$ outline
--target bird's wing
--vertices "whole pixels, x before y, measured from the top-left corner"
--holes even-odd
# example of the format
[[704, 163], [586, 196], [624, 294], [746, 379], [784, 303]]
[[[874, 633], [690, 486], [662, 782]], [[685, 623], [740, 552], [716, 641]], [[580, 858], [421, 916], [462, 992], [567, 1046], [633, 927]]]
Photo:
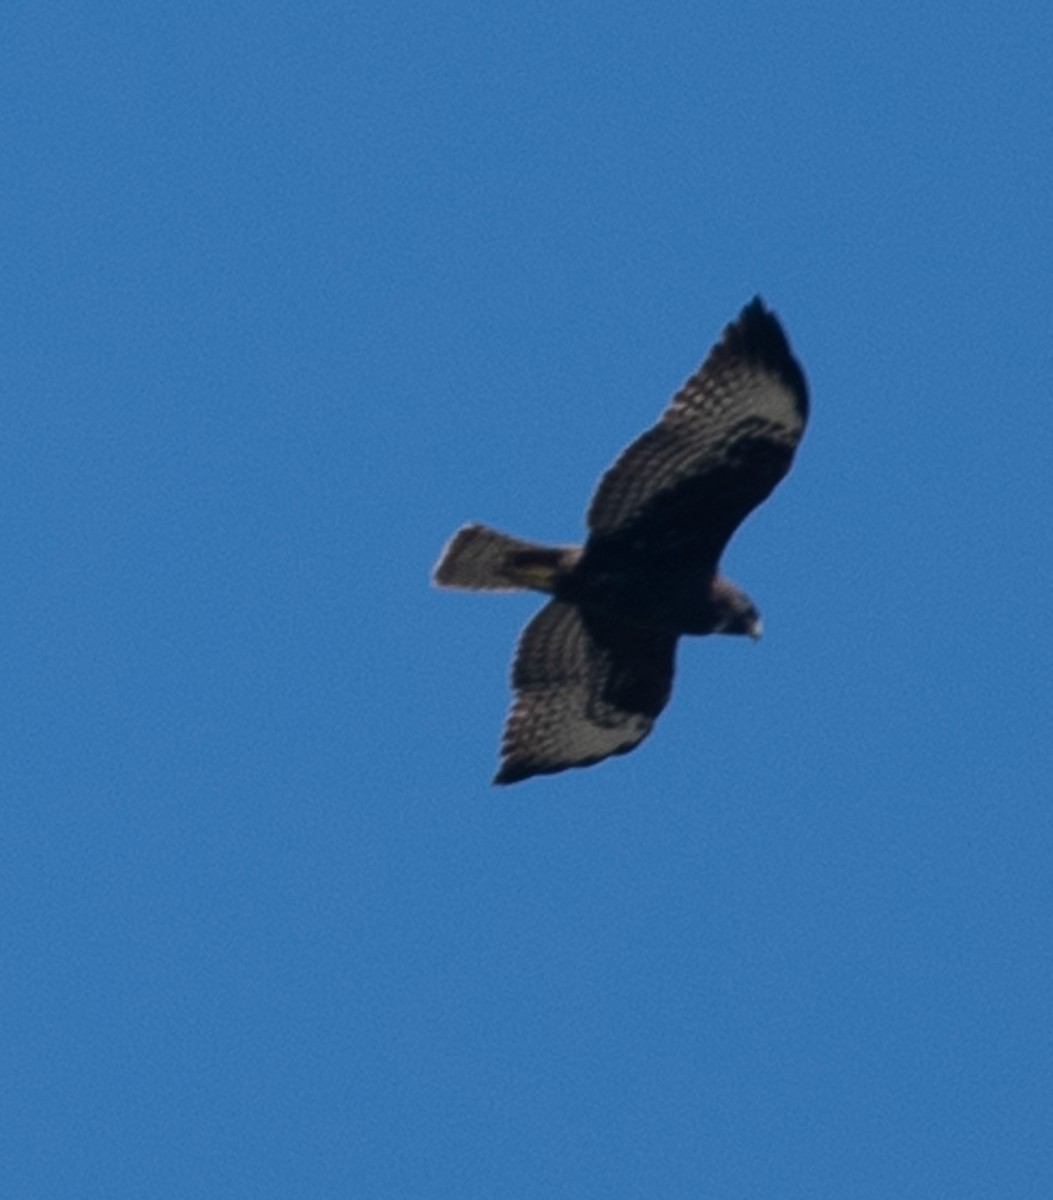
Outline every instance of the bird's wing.
[[552, 599], [526, 625], [517, 646], [512, 678], [515, 695], [504, 730], [501, 765], [494, 783], [511, 783], [536, 775], [589, 764], [633, 749], [648, 733], [671, 694], [676, 636], [631, 626], [562, 601]]
[[585, 553], [596, 557], [609, 550], [645, 558], [683, 556], [715, 566], [727, 542], [741, 521], [770, 494], [789, 469], [808, 417], [807, 383], [776, 317], [756, 297], [729, 326], [699, 369], [674, 397], [656, 425], [632, 442], [602, 477], [586, 516], [591, 537]]

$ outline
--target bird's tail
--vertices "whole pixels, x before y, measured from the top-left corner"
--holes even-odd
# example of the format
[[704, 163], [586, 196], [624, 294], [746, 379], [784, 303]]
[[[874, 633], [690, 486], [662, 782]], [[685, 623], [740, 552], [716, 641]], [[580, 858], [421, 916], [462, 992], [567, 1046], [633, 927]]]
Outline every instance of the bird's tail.
[[444, 548], [433, 571], [432, 579], [439, 586], [480, 590], [516, 590], [529, 589], [550, 592], [554, 589], [560, 571], [570, 565], [577, 553], [576, 547], [554, 547], [518, 539], [483, 525], [469, 524], [456, 531]]

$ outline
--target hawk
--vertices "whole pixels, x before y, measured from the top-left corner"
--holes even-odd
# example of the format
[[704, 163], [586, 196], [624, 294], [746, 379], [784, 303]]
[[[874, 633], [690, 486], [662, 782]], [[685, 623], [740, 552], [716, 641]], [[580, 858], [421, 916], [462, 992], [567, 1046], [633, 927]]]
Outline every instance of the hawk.
[[749, 596], [717, 571], [722, 552], [741, 521], [770, 494], [789, 469], [808, 416], [808, 385], [777, 318], [758, 297], [747, 305], [672, 400], [656, 424], [628, 446], [601, 478], [586, 514], [588, 534], [583, 545], [550, 546], [519, 539], [479, 524], [464, 525], [446, 543], [432, 577], [442, 587], [500, 591], [532, 589], [552, 596], [521, 632], [512, 669], [513, 701], [503, 733], [500, 768], [493, 782], [505, 784], [594, 762], [630, 751], [646, 737], [670, 697], [678, 637], [716, 633], [761, 636], [761, 618]]

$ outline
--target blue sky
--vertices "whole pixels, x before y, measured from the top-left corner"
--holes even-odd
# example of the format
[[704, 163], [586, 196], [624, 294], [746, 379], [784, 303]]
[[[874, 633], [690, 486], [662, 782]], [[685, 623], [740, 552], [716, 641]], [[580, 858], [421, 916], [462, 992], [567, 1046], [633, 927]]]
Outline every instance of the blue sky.
[[[1053, 17], [1047, 7], [720, 3], [647, 6], [324, 3], [11, 5], [0, 20], [0, 131], [3, 647], [0, 837], [0, 1189], [6, 1197], [395, 1197], [1030, 1198], [1053, 1193], [1053, 641], [1050, 633], [1053, 406]], [[757, 292], [779, 312], [812, 386], [813, 418], [792, 476], [733, 541], [724, 563], [765, 614], [763, 642], [712, 638], [683, 644], [674, 698], [650, 739], [632, 756], [503, 790], [491, 789], [512, 645], [535, 599], [438, 593], [426, 581], [443, 540], [468, 518], [556, 542], [576, 540], [594, 481], [621, 447], [652, 421], [728, 320]]]

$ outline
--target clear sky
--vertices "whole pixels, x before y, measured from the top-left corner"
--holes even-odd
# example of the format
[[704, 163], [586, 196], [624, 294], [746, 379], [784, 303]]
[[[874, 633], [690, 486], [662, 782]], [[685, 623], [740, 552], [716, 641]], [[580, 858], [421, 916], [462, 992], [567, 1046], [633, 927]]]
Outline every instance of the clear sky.
[[[0, 20], [3, 684], [0, 690], [0, 1193], [6, 1198], [609, 1198], [1022, 1200], [1053, 1195], [1053, 18], [1048, 4], [656, 3], [42, 3], [8, 3]], [[654, 417], [740, 307], [757, 292], [779, 313], [812, 386], [812, 421], [792, 475], [733, 541], [724, 564], [764, 612], [766, 638], [686, 641], [671, 705], [639, 751], [588, 770], [492, 789], [512, 645], [537, 598], [436, 592], [427, 577], [445, 537], [469, 518], [545, 540], [575, 541], [595, 478]]]

